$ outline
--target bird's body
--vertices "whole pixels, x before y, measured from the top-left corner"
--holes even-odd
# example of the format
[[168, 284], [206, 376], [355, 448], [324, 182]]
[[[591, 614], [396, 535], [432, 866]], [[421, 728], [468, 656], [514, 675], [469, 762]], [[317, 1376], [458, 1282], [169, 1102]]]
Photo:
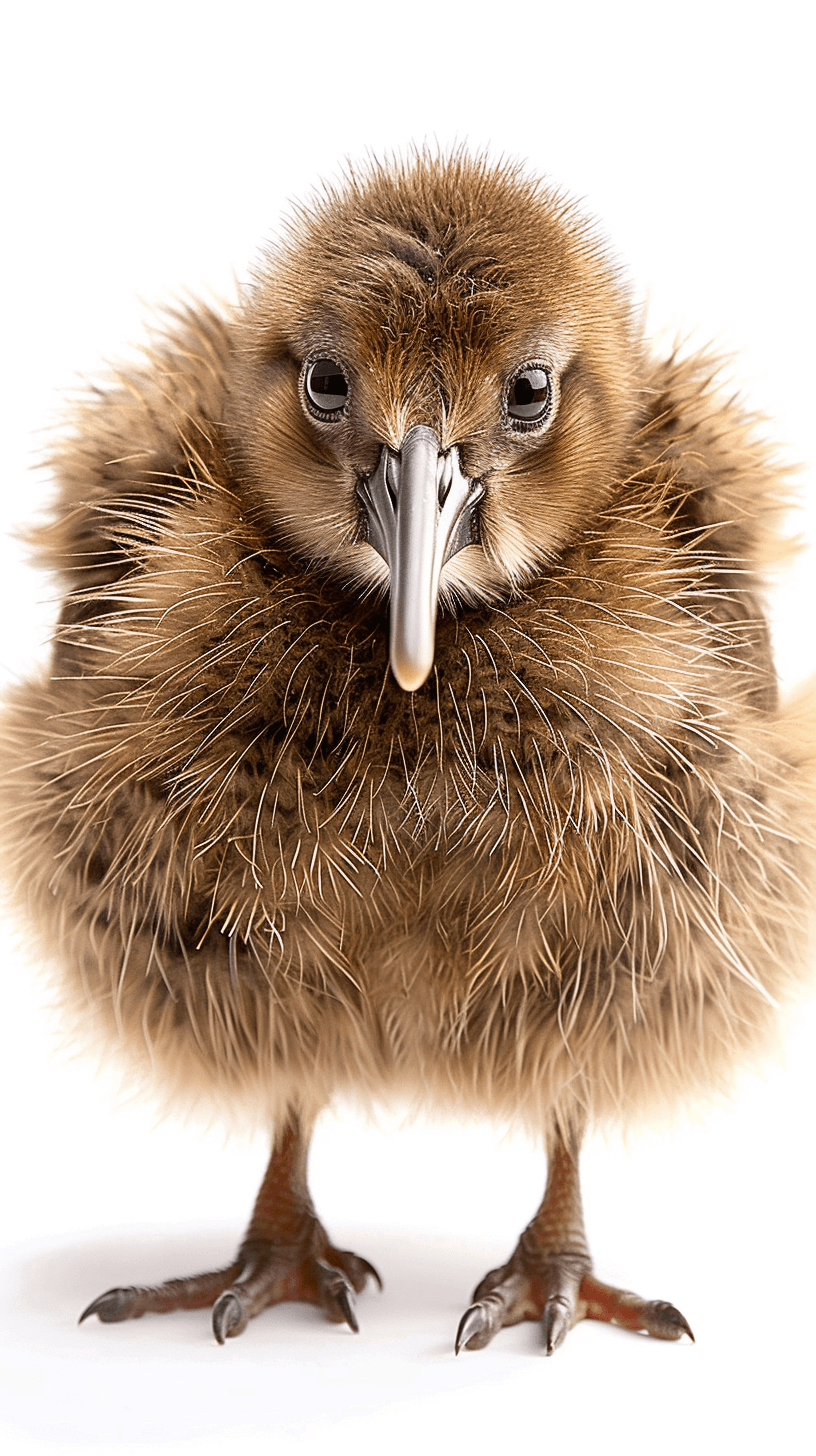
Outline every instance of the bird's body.
[[[781, 711], [762, 612], [762, 571], [780, 549], [776, 527], [786, 500], [772, 456], [702, 359], [655, 361], [640, 339], [625, 291], [585, 225], [556, 195], [463, 156], [377, 170], [301, 217], [240, 310], [224, 318], [199, 310], [178, 316], [140, 369], [86, 405], [59, 460], [62, 492], [53, 524], [39, 538], [68, 590], [50, 671], [18, 692], [5, 713], [10, 870], [48, 948], [63, 963], [68, 1002], [116, 1041], [165, 1094], [206, 1098], [218, 1108], [236, 1103], [278, 1128], [277, 1159], [333, 1095], [404, 1098], [521, 1121], [550, 1146], [554, 1205], [585, 1126], [723, 1087], [734, 1068], [766, 1044], [782, 1002], [805, 978], [816, 835], [816, 733], [806, 700]], [[400, 497], [428, 480], [441, 521], [446, 495], [461, 487], [462, 510], [439, 547], [431, 608], [416, 608], [425, 587], [402, 584]], [[564, 1329], [549, 1317], [548, 1347], [581, 1312], [599, 1315], [584, 1259]], [[564, 1290], [507, 1300], [503, 1323], [557, 1303]], [[483, 1344], [494, 1327], [479, 1313], [462, 1343]]]

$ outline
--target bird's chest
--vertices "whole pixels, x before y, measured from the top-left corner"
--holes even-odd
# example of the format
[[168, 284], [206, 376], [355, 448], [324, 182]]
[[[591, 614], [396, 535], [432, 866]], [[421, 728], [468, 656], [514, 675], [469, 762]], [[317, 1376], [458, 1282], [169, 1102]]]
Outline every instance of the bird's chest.
[[[360, 987], [362, 1002], [393, 1022], [392, 1007], [430, 1019], [456, 1018], [462, 996], [473, 1010], [482, 994], [503, 997], [508, 980], [556, 985], [579, 959], [587, 924], [611, 942], [629, 909], [627, 884], [638, 878], [646, 805], [639, 798], [655, 733], [645, 718], [654, 699], [652, 662], [644, 685], [643, 652], [616, 655], [613, 674], [605, 653], [536, 651], [532, 632], [469, 615], [467, 622], [443, 621], [438, 632], [438, 671], [418, 693], [403, 693], [391, 679], [380, 628], [332, 630], [295, 622], [289, 675], [254, 650], [241, 656], [228, 713], [208, 682], [201, 682], [203, 731], [192, 755], [185, 734], [171, 778], [170, 798], [182, 814], [194, 884], [190, 901], [196, 944], [210, 928], [253, 942], [255, 961], [278, 995], [327, 994], [339, 1004]], [[671, 695], [664, 692], [661, 710], [670, 728]]]
[[[583, 755], [577, 736], [568, 755], [550, 733], [515, 709], [501, 732], [491, 731], [490, 718], [426, 712], [414, 702], [411, 737], [392, 730], [378, 734], [376, 722], [352, 744], [341, 741], [307, 753], [305, 740], [294, 740], [269, 777], [259, 773], [245, 813], [245, 834], [233, 837], [233, 855], [247, 904], [261, 905], [267, 921], [300, 965], [314, 944], [326, 945], [370, 988], [394, 987], [415, 999], [418, 985], [438, 986], [489, 965], [502, 978], [557, 959], [570, 929], [570, 907], [592, 897], [590, 887], [603, 877], [615, 815], [609, 808], [609, 768]], [[219, 864], [218, 894], [238, 897]]]

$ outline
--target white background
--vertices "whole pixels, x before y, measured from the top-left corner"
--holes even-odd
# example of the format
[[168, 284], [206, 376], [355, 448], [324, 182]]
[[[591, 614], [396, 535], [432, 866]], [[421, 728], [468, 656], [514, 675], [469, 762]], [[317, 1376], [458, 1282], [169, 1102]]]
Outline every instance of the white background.
[[[792, 1028], [784, 1062], [743, 1082], [734, 1106], [679, 1122], [675, 1129], [587, 1147], [584, 1180], [589, 1234], [600, 1276], [680, 1305], [699, 1340], [672, 1347], [585, 1323], [548, 1362], [530, 1324], [502, 1334], [489, 1350], [452, 1359], [452, 1336], [474, 1283], [508, 1253], [542, 1192], [540, 1155], [494, 1129], [368, 1123], [346, 1108], [320, 1126], [311, 1162], [315, 1200], [334, 1237], [380, 1264], [387, 1291], [362, 1296], [357, 1338], [302, 1306], [268, 1312], [222, 1350], [211, 1341], [206, 1313], [76, 1329], [78, 1309], [109, 1284], [177, 1275], [227, 1259], [241, 1233], [266, 1159], [264, 1143], [158, 1120], [154, 1109], [114, 1102], [114, 1081], [58, 1047], [43, 991], [6, 934], [2, 954], [4, 1172], [1, 1318], [9, 1450], [319, 1452], [529, 1450], [698, 1452], [808, 1449], [813, 1427], [813, 1124], [816, 1019], [806, 1006]], [[26, 4], [5, 28], [2, 133], [8, 160], [4, 184], [2, 526], [31, 518], [47, 488], [30, 470], [67, 390], [140, 337], [147, 308], [181, 289], [229, 295], [286, 204], [351, 158], [428, 139], [505, 151], [561, 182], [603, 220], [658, 330], [693, 332], [737, 354], [734, 377], [767, 415], [790, 460], [813, 461], [814, 240], [811, 22], [804, 4], [533, 4], [359, 3], [95, 4]], [[47, 636], [48, 588], [21, 567], [21, 548], [6, 541], [0, 572], [0, 667], [6, 678], [25, 672]], [[774, 632], [786, 684], [816, 668], [813, 552], [777, 602]], [[802, 483], [812, 507], [816, 485], [806, 469]]]

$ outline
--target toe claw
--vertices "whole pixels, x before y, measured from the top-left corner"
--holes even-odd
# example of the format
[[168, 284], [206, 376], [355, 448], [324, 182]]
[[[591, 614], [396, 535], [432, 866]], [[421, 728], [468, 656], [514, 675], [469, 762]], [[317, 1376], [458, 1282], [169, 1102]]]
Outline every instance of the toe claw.
[[212, 1309], [212, 1326], [214, 1335], [219, 1345], [224, 1345], [227, 1338], [234, 1337], [243, 1332], [248, 1322], [248, 1316], [240, 1296], [234, 1290], [226, 1290], [218, 1299]]
[[349, 1277], [341, 1269], [324, 1259], [315, 1260], [320, 1301], [329, 1318], [336, 1321], [335, 1307], [340, 1310], [341, 1317], [355, 1333], [360, 1332], [355, 1310], [355, 1288]]
[[129, 1317], [132, 1304], [132, 1298], [131, 1291], [125, 1288], [114, 1288], [107, 1291], [91, 1302], [79, 1317], [79, 1324], [95, 1313], [101, 1322], [107, 1323], [123, 1321]]
[[655, 1301], [652, 1306], [652, 1310], [657, 1317], [658, 1327], [651, 1332], [662, 1338], [675, 1340], [680, 1339], [683, 1334], [687, 1334], [694, 1344], [695, 1338], [690, 1326], [680, 1311], [670, 1303], [663, 1301]]
[[362, 1266], [364, 1273], [368, 1276], [372, 1277], [376, 1282], [380, 1291], [383, 1292], [383, 1282], [376, 1268], [367, 1260], [358, 1255], [359, 1262]]
[[458, 1327], [455, 1342], [455, 1354], [458, 1355], [462, 1349], [467, 1347], [473, 1339], [485, 1333], [488, 1323], [483, 1305], [479, 1304], [473, 1304], [466, 1310], [461, 1319]]
[[573, 1322], [573, 1311], [567, 1300], [562, 1296], [554, 1296], [547, 1300], [542, 1317], [542, 1326], [547, 1356], [551, 1355], [563, 1341]]
[[335, 1292], [335, 1297], [346, 1323], [354, 1333], [359, 1333], [359, 1327], [354, 1306], [352, 1291], [349, 1285], [345, 1284]]

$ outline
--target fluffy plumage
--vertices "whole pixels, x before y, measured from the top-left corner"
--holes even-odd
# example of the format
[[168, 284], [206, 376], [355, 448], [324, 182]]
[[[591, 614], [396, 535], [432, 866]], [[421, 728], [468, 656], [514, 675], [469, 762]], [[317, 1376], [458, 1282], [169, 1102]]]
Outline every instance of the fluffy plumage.
[[[60, 962], [67, 1005], [104, 1031], [160, 1093], [244, 1107], [278, 1127], [307, 1127], [333, 1094], [397, 1095], [522, 1121], [551, 1147], [576, 1149], [586, 1123], [627, 1117], [726, 1085], [734, 1067], [760, 1051], [807, 973], [816, 817], [816, 735], [810, 698], [779, 708], [762, 607], [763, 573], [786, 549], [778, 530], [787, 490], [777, 462], [737, 403], [719, 395], [711, 361], [652, 356], [625, 287], [591, 227], [565, 199], [514, 170], [459, 156], [371, 169], [297, 213], [284, 241], [265, 255], [245, 301], [229, 315], [196, 308], [171, 316], [143, 360], [85, 403], [56, 459], [60, 496], [38, 553], [64, 583], [65, 603], [48, 672], [11, 696], [3, 723], [7, 872], [46, 952]], [[483, 489], [478, 538], [442, 566], [433, 674], [415, 693], [402, 690], [388, 667], [388, 566], [369, 541], [357, 489], [420, 423]], [[554, 400], [543, 428], [515, 431], [506, 410], [508, 379], [530, 359], [546, 369]], [[304, 360], [339, 360], [351, 386], [343, 413], [320, 421], [303, 401]]]

